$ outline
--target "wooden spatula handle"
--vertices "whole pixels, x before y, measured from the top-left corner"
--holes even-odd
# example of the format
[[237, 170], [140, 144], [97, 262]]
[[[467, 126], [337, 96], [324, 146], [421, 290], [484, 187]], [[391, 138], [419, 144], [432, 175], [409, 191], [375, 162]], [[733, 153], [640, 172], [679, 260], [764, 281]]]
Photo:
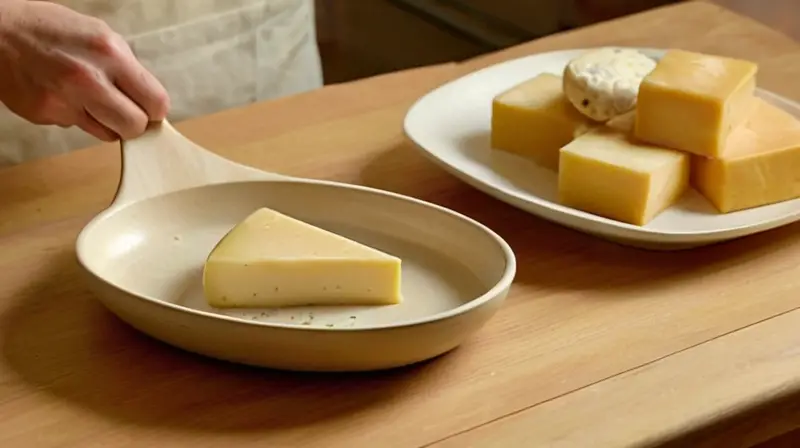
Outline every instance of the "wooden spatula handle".
[[212, 184], [251, 180], [288, 180], [289, 178], [233, 162], [199, 146], [188, 139], [175, 129], [167, 120], [150, 125], [143, 135], [138, 138], [120, 141], [122, 166], [119, 186], [112, 205], [117, 206], [179, 190]]

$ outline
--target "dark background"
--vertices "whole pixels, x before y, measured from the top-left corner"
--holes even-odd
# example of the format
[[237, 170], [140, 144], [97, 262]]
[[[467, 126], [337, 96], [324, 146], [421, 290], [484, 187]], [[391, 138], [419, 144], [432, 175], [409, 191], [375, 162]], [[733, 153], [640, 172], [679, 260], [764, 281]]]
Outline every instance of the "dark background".
[[[681, 1], [677, 0], [316, 0], [317, 32], [326, 83], [335, 83], [402, 69], [451, 61], [458, 61], [558, 32]], [[800, 38], [800, 0], [708, 0], [761, 21], [795, 38]]]

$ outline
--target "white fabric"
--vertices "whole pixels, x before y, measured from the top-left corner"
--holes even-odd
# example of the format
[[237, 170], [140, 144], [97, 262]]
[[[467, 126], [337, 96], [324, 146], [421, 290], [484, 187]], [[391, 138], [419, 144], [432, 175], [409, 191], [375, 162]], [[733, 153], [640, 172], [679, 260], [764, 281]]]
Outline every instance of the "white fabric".
[[[139, 59], [164, 85], [170, 95], [171, 103], [170, 120], [176, 121], [254, 102], [314, 89], [322, 85], [322, 72], [316, 40], [313, 0], [55, 0], [60, 3], [82, 13], [103, 19], [116, 31], [124, 36]], [[65, 152], [93, 144], [98, 141], [78, 129], [62, 129], [55, 126], [36, 126], [22, 120], [0, 105], [0, 165], [13, 164], [36, 158]]]

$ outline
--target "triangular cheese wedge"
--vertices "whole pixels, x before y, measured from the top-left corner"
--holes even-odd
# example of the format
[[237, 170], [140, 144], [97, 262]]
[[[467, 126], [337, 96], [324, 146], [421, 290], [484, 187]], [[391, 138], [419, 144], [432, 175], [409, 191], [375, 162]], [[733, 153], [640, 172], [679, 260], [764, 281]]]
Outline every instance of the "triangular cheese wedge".
[[267, 208], [260, 208], [233, 228], [210, 253], [204, 267], [203, 284], [206, 299], [211, 306], [219, 308], [258, 307], [279, 307], [309, 305], [380, 305], [395, 304], [401, 302], [400, 293], [401, 259]]

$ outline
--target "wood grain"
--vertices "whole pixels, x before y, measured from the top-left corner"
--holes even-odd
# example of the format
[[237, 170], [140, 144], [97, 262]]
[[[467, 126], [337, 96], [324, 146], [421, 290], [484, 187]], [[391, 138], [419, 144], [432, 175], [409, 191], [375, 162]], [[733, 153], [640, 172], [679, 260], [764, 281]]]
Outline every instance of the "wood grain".
[[795, 0], [770, 0], [766, 2], [759, 0], [707, 0], [739, 13], [755, 19], [766, 24], [772, 28], [780, 31], [795, 39], [800, 39], [800, 4]]
[[[795, 310], [653, 362], [567, 395], [433, 445], [438, 448], [454, 448], [467, 446], [498, 447], [521, 446], [571, 447], [580, 446], [647, 446], [669, 442], [677, 435], [717, 422], [708, 416], [721, 420], [744, 411], [743, 406], [748, 408], [778, 401], [800, 385], [796, 375], [800, 367], [800, 350], [796, 328], [800, 325], [800, 312]], [[741, 440], [729, 440], [725, 446], [740, 446]], [[528, 431], [532, 427], [547, 428], [547, 431]], [[643, 398], [637, 392], [647, 394]]]
[[800, 66], [800, 48], [788, 38], [713, 5], [687, 3], [549, 38], [471, 61], [394, 74], [198, 119], [177, 126], [190, 138], [234, 160], [282, 173], [355, 182], [420, 197], [465, 213], [492, 227], [512, 244], [518, 257], [519, 274], [505, 307], [475, 338], [454, 353], [422, 365], [374, 375], [297, 375], [225, 365], [175, 350], [146, 338], [117, 321], [89, 295], [79, 277], [72, 244], [82, 225], [109, 202], [118, 178], [118, 154], [110, 146], [97, 147], [4, 170], [0, 176], [0, 386], [0, 446], [200, 446], [408, 447], [439, 443], [444, 446], [517, 446], [535, 441], [588, 441], [594, 446], [614, 446], [672, 439], [797, 390], [794, 331], [800, 306], [798, 225], [725, 244], [683, 253], [651, 253], [620, 247], [543, 222], [473, 190], [425, 160], [402, 138], [401, 123], [408, 106], [422, 93], [450, 78], [482, 66], [532, 52], [609, 43], [689, 48], [759, 60], [766, 88], [800, 97], [792, 78]]

